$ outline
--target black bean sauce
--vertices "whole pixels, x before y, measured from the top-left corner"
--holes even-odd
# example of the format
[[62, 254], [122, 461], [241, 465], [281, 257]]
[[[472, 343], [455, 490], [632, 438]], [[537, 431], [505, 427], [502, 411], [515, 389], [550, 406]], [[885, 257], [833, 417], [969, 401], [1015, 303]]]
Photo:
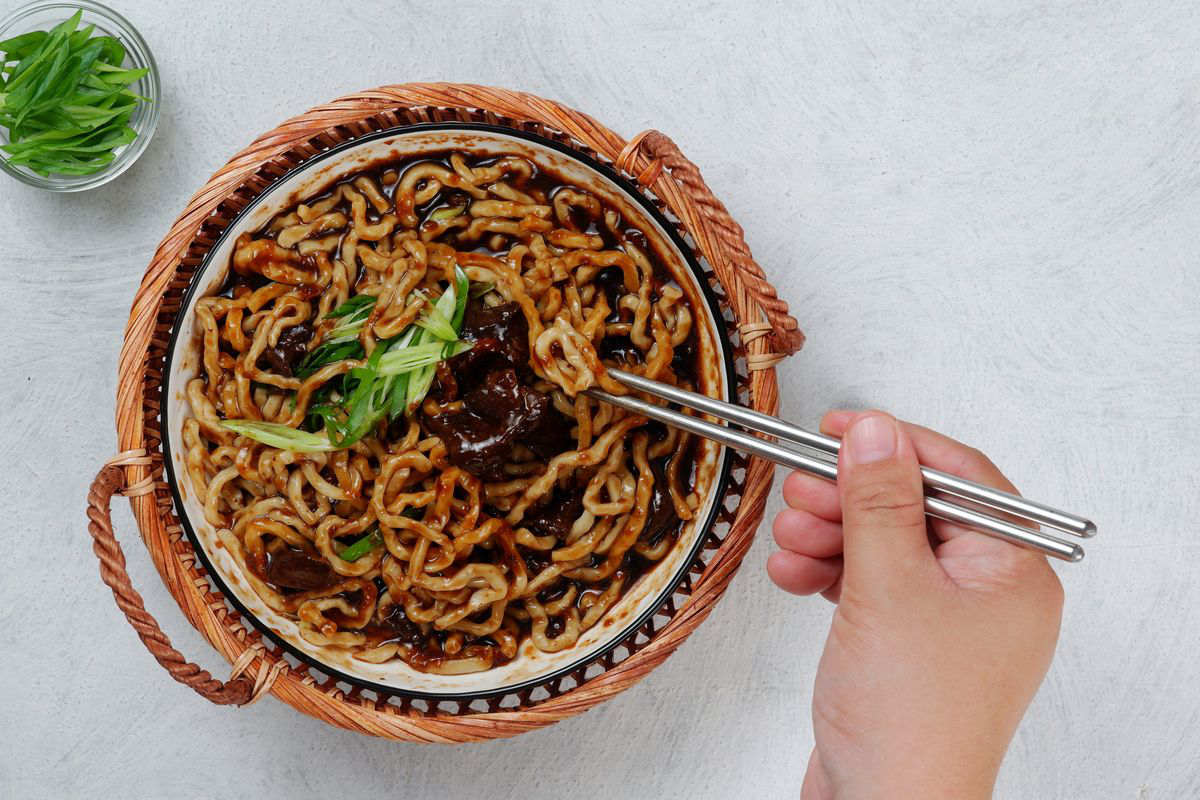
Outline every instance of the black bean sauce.
[[[438, 435], [447, 448], [448, 461], [489, 482], [507, 479], [503, 465], [511, 463], [519, 446], [545, 461], [575, 446], [571, 431], [575, 421], [556, 410], [548, 395], [532, 387], [534, 375], [529, 366], [528, 326], [520, 308], [512, 302], [489, 307], [476, 297], [468, 303], [461, 336], [474, 344], [472, 349], [441, 365], [431, 394], [444, 404], [461, 399], [461, 409], [428, 415], [418, 411], [418, 420], [426, 433]], [[693, 446], [651, 460], [655, 486], [640, 543], [653, 547], [665, 537], [676, 538], [681, 526], [669, 494], [666, 476], [671, 457], [680, 458], [678, 476], [686, 493], [693, 479]], [[446, 632], [427, 630], [408, 619], [398, 604], [383, 621], [362, 629], [371, 643], [394, 641], [413, 647], [413, 665], [419, 668], [443, 661]], [[564, 540], [583, 510], [582, 485], [557, 489], [547, 501], [528, 510], [522, 524], [537, 536]], [[265, 578], [287, 592], [327, 587], [338, 578], [326, 564], [299, 551], [287, 549], [268, 560]], [[653, 295], [673, 279], [658, 264], [662, 260], [639, 229], [627, 228], [614, 235], [598, 216], [573, 208], [565, 227], [602, 238], [606, 248], [618, 248], [626, 241], [647, 254], [656, 265]], [[306, 323], [283, 330], [276, 345], [263, 352], [259, 367], [284, 376], [293, 375], [313, 336], [313, 325]], [[618, 298], [626, 292], [622, 270], [609, 266], [595, 275], [595, 282], [611, 309], [608, 322], [631, 322], [632, 311], [619, 309]], [[570, 184], [552, 172], [539, 169], [529, 178], [510, 181], [521, 191], [546, 204]], [[601, 359], [621, 367], [642, 364], [643, 355], [627, 336], [609, 336], [597, 345]], [[380, 163], [367, 170], [390, 201], [397, 183], [384, 184], [379, 176], [388, 169], [400, 174], [413, 163], [435, 161], [451, 169], [450, 152]], [[413, 210], [425, 226], [432, 225], [430, 215], [439, 209], [469, 205], [471, 197], [459, 189], [445, 189]], [[670, 366], [681, 381], [697, 384], [697, 355], [694, 333], [676, 348]], [[256, 274], [242, 275], [231, 269], [219, 293], [230, 298], [270, 282]], [[627, 587], [655, 565], [630, 548], [618, 573]], [[519, 547], [519, 555], [531, 578], [551, 565], [550, 552]], [[582, 583], [564, 581], [542, 599], [552, 600], [573, 584], [579, 593], [597, 589]], [[495, 644], [491, 638], [468, 639], [460, 656], [481, 645]], [[548, 636], [561, 634], [562, 620], [551, 616], [547, 624]], [[487, 236], [472, 249], [490, 253]], [[389, 435], [403, 436], [404, 424], [390, 426]], [[472, 162], [472, 166], [486, 166], [501, 157]], [[484, 552], [478, 547], [472, 559], [483, 560]], [[500, 511], [485, 506], [485, 512], [502, 517]], [[368, 207], [368, 223], [379, 217]], [[593, 566], [604, 562], [602, 556], [593, 556]], [[666, 431], [654, 429], [656, 438]]]

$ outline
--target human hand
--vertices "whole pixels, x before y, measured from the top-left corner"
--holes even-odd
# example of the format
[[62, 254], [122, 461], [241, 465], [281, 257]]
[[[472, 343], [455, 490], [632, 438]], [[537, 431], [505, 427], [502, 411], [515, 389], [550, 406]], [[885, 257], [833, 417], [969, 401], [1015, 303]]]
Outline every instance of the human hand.
[[874, 412], [833, 411], [823, 418], [821, 430], [843, 438], [837, 486], [797, 472], [786, 478], [783, 491], [788, 506], [774, 521], [774, 537], [781, 550], [771, 555], [766, 566], [771, 579], [784, 590], [801, 595], [820, 593], [837, 605], [815, 681], [813, 707], [815, 745], [803, 786], [801, 798], [989, 798], [1005, 751], [1052, 658], [1059, 629], [1063, 599], [1061, 584], [1043, 556], [950, 522], [925, 519], [919, 463], [1011, 492], [1016, 489], [983, 454], [938, 433]]

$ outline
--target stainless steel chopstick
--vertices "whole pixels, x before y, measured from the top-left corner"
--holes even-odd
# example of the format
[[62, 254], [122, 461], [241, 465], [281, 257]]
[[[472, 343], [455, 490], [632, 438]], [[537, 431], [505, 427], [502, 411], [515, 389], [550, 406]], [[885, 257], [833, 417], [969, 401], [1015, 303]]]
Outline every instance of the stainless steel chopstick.
[[[719, 425], [630, 396], [618, 396], [595, 389], [588, 389], [584, 394], [750, 454], [832, 481], [837, 477], [837, 465], [819, 457], [803, 454], [745, 432]], [[1033, 548], [1060, 559], [1073, 562], [1081, 560], [1085, 552], [1079, 545], [970, 509], [956, 505], [940, 498], [926, 496], [925, 508], [928, 515], [970, 526], [983, 532], [1020, 545]]]
[[[718, 417], [758, 432], [803, 445], [836, 457], [841, 443], [836, 439], [806, 430], [769, 415], [652, 380], [622, 370], [609, 368], [608, 373], [618, 381], [632, 388]], [[927, 487], [1010, 513], [1060, 531], [1085, 538], [1096, 535], [1096, 526], [1089, 520], [1035, 501], [928, 467], [921, 467], [921, 473]]]

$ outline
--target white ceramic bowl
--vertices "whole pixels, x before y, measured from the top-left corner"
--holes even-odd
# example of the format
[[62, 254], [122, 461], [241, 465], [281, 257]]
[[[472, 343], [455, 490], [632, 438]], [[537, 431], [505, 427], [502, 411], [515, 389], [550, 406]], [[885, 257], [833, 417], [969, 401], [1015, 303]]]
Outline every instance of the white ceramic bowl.
[[210, 250], [185, 297], [168, 349], [162, 404], [166, 468], [180, 520], [209, 571], [223, 592], [259, 629], [293, 655], [348, 682], [387, 693], [443, 699], [490, 696], [527, 688], [581, 667], [627, 639], [668, 599], [693, 561], [716, 518], [717, 504], [728, 481], [728, 455], [722, 447], [703, 440], [697, 446], [696, 487], [705, 501], [695, 519], [685, 526], [676, 547], [651, 571], [629, 589], [616, 606], [573, 647], [557, 653], [541, 653], [527, 640], [511, 663], [483, 672], [461, 675], [437, 675], [418, 672], [400, 660], [375, 665], [356, 659], [347, 651], [313, 645], [301, 638], [295, 622], [271, 610], [254, 592], [234, 557], [220, 544], [215, 530], [206, 522], [183, 463], [182, 423], [190, 414], [185, 394], [186, 383], [199, 373], [200, 351], [194, 316], [196, 300], [219, 289], [227, 275], [234, 240], [243, 232], [258, 230], [277, 213], [300, 200], [320, 194], [340, 178], [381, 162], [452, 149], [478, 156], [512, 153], [522, 155], [603, 198], [642, 233], [685, 293], [698, 316], [698, 378], [704, 393], [725, 399], [730, 397], [732, 360], [714, 300], [690, 251], [654, 205], [611, 169], [553, 141], [498, 127], [456, 123], [409, 126], [376, 133], [322, 153], [276, 181], [233, 221]]

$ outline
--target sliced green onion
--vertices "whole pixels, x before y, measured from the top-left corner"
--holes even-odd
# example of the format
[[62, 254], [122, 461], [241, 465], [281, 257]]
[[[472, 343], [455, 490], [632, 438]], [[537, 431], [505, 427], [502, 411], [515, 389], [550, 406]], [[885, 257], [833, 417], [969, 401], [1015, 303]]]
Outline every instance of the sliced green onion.
[[[393, 421], [403, 415], [405, 408], [405, 401], [410, 373], [404, 373], [394, 376], [391, 380], [388, 388], [389, 396], [389, 404], [388, 415]], [[418, 328], [412, 325], [389, 349], [397, 351], [420, 343], [424, 332]]]
[[469, 294], [470, 299], [477, 299], [482, 297], [494, 290], [496, 286], [495, 282], [479, 282], [470, 287]]
[[108, 71], [101, 76], [101, 80], [109, 84], [126, 85], [133, 83], [148, 74], [148, 68], [137, 68], [135, 69]]
[[436, 337], [445, 341], [452, 342], [456, 340], [461, 327], [469, 294], [469, 279], [460, 267], [455, 267], [455, 285], [448, 288], [426, 314], [416, 324], [428, 331]]
[[327, 365], [348, 359], [362, 359], [364, 352], [361, 344], [356, 338], [345, 341], [331, 342], [327, 341], [323, 342], [307, 354], [295, 368], [294, 373], [297, 378], [304, 380]]
[[370, 315], [373, 304], [366, 304], [344, 315], [337, 324], [330, 331], [330, 337], [357, 336]]
[[425, 398], [432, 386], [433, 380], [436, 374], [434, 367], [425, 367], [409, 376], [409, 384], [405, 402], [406, 410], [414, 410]]
[[384, 356], [380, 363], [378, 374], [382, 376], [400, 375], [431, 365], [470, 349], [472, 343], [456, 341], [449, 346], [453, 354], [447, 355], [447, 346], [441, 341], [409, 346], [398, 350], [393, 349]]
[[466, 206], [451, 206], [437, 209], [429, 215], [429, 219], [439, 222], [444, 222], [461, 216], [466, 210]]
[[456, 265], [455, 269], [456, 287], [452, 325], [456, 333], [460, 331], [464, 319], [467, 302], [470, 294], [468, 277], [460, 267]]
[[362, 328], [362, 323], [357, 324], [340, 326], [330, 329], [330, 331], [322, 341], [323, 344], [342, 344], [353, 341], [357, 341]]
[[127, 52], [122, 44], [112, 36], [96, 35], [94, 26], [79, 27], [81, 11], [48, 31], [36, 31], [0, 41], [0, 125], [8, 129], [10, 141], [1, 147], [10, 164], [25, 167], [47, 177], [51, 174], [84, 175], [99, 171], [114, 160], [117, 149], [129, 145], [138, 135], [128, 124], [138, 104], [148, 101], [126, 88], [147, 75], [147, 69], [126, 69], [123, 64]]
[[4, 51], [6, 61], [17, 61], [27, 56], [39, 48], [50, 35], [45, 31], [32, 31], [0, 42], [0, 51]]
[[245, 420], [223, 420], [220, 424], [227, 429], [246, 437], [274, 447], [295, 452], [326, 452], [342, 449], [330, 441], [329, 436], [302, 431], [283, 424]]
[[309, 352], [295, 369], [296, 378], [305, 379], [326, 365], [348, 359], [360, 359], [365, 355], [358, 336], [376, 301], [376, 297], [369, 295], [356, 295], [326, 314], [326, 318], [336, 318], [341, 320], [323, 339], [319, 345]]
[[417, 325], [427, 331], [435, 337], [444, 341], [452, 341], [457, 339], [457, 332], [452, 324], [451, 319], [442, 314], [440, 310], [434, 307], [423, 317], [416, 321]]
[[369, 432], [384, 416], [386, 409], [379, 391], [383, 387], [377, 387], [379, 363], [387, 349], [381, 342], [375, 347], [365, 365], [351, 370], [347, 375], [346, 382], [347, 387], [353, 386], [344, 405], [348, 415], [343, 428], [330, 437], [339, 447], [344, 448], [356, 442]]
[[373, 306], [377, 299], [374, 295], [360, 294], [352, 297], [337, 307], [326, 314], [326, 317], [336, 318], [346, 316], [366, 308]]
[[[345, 449], [361, 439], [388, 418], [395, 419], [416, 408], [431, 388], [439, 362], [470, 350], [472, 344], [458, 339], [470, 290], [469, 280], [462, 268], [456, 268], [453, 285], [448, 287], [419, 322], [406, 329], [399, 337], [378, 342], [368, 358], [340, 377], [340, 390], [321, 388], [306, 412], [304, 427], [324, 426], [321, 434], [274, 424], [239, 421], [222, 423], [230, 429], [267, 444], [296, 451], [315, 451]], [[341, 320], [320, 345], [313, 349], [294, 371], [298, 377], [307, 378], [325, 365], [349, 358], [360, 359], [365, 356], [358, 335], [376, 300], [371, 296], [357, 295], [325, 315]]]
[[352, 562], [368, 554], [383, 543], [382, 538], [377, 530], [373, 530], [341, 550], [338, 554], [345, 561]]
[[311, 404], [306, 411], [304, 428], [314, 433], [324, 428], [328, 437], [330, 432], [339, 430], [344, 421], [345, 415], [340, 406], [330, 402], [324, 402]]
[[[464, 271], [456, 265], [455, 272], [455, 285], [448, 288], [438, 300], [433, 310], [450, 319], [450, 328], [453, 332], [452, 341], [445, 345], [442, 358], [448, 358], [460, 351], [456, 340], [461, 327], [469, 294], [469, 280]], [[405, 403], [406, 411], [412, 411], [421, 403], [431, 388], [436, 372], [435, 365], [429, 365], [409, 374]]]

